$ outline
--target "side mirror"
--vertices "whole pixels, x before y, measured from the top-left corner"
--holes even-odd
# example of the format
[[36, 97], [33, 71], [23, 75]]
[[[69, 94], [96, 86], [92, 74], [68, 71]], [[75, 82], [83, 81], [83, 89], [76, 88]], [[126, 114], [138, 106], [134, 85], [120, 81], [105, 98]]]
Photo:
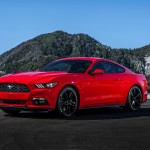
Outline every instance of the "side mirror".
[[102, 69], [98, 69], [94, 70], [93, 74], [92, 72], [93, 75], [98, 74], [103, 74], [104, 72], [104, 70]]

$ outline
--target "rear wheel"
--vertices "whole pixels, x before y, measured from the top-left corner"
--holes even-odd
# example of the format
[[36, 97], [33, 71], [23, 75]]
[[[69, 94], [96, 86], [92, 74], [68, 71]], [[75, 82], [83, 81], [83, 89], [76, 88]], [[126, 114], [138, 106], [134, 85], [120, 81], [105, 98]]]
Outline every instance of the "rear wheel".
[[142, 93], [139, 87], [135, 85], [135, 86], [132, 87], [129, 92], [127, 100], [126, 107], [128, 110], [135, 111], [140, 109], [141, 108], [142, 98]]
[[7, 109], [3, 109], [2, 108], [3, 112], [14, 115], [18, 114], [20, 111], [21, 110], [17, 110], [13, 109], [14, 110]]
[[69, 86], [66, 86], [66, 87], [62, 89], [60, 93], [58, 98], [57, 109], [60, 115], [64, 117], [70, 117], [74, 115], [78, 108], [79, 101], [76, 91], [74, 90], [75, 89]]

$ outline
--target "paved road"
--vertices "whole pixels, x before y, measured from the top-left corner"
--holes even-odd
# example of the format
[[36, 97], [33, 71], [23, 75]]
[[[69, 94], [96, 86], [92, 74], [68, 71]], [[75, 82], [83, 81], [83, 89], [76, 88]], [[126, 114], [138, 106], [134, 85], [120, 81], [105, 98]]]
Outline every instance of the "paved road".
[[74, 118], [70, 120], [66, 119], [57, 118], [53, 113], [48, 114], [44, 112], [43, 113], [23, 112], [16, 116], [11, 116], [0, 111], [0, 150], [54, 150], [58, 149], [65, 150], [91, 149], [95, 149], [104, 150], [102, 149], [111, 150], [117, 150], [115, 149], [124, 150], [143, 150], [150, 149], [150, 100], [142, 106], [142, 110], [138, 112], [125, 112], [123, 109], [115, 107], [113, 108], [104, 108], [88, 110], [84, 110], [80, 111], [78, 115]]

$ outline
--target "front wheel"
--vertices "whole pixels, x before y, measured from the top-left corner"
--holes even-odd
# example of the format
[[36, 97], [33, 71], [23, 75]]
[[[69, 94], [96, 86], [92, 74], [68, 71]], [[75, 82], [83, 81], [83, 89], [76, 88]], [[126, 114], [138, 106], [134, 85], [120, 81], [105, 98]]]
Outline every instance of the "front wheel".
[[64, 117], [70, 117], [74, 115], [78, 108], [79, 102], [78, 96], [75, 90], [73, 90], [75, 89], [69, 86], [66, 86], [66, 87], [62, 89], [59, 95], [57, 105], [57, 109], [60, 115]]
[[127, 100], [126, 107], [128, 110], [135, 111], [140, 109], [141, 108], [142, 98], [142, 93], [139, 87], [135, 85], [135, 86], [132, 87], [129, 92]]

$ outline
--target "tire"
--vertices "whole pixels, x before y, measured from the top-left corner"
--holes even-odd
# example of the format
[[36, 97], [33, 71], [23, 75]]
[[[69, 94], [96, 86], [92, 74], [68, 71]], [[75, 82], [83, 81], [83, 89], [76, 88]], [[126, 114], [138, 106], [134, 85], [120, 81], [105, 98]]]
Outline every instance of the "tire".
[[16, 115], [22, 110], [17, 110], [13, 109], [13, 110], [6, 109], [2, 109], [3, 111], [4, 112], [12, 115]]
[[77, 93], [74, 88], [70, 87], [71, 86], [67, 86], [63, 88], [60, 93], [57, 101], [57, 112], [63, 117], [68, 117], [66, 118], [70, 117], [74, 116], [74, 115], [78, 109], [79, 101]]
[[138, 86], [134, 85], [130, 90], [128, 96], [126, 105], [126, 109], [130, 111], [136, 111], [140, 109], [141, 108], [142, 98], [143, 96], [141, 90]]

